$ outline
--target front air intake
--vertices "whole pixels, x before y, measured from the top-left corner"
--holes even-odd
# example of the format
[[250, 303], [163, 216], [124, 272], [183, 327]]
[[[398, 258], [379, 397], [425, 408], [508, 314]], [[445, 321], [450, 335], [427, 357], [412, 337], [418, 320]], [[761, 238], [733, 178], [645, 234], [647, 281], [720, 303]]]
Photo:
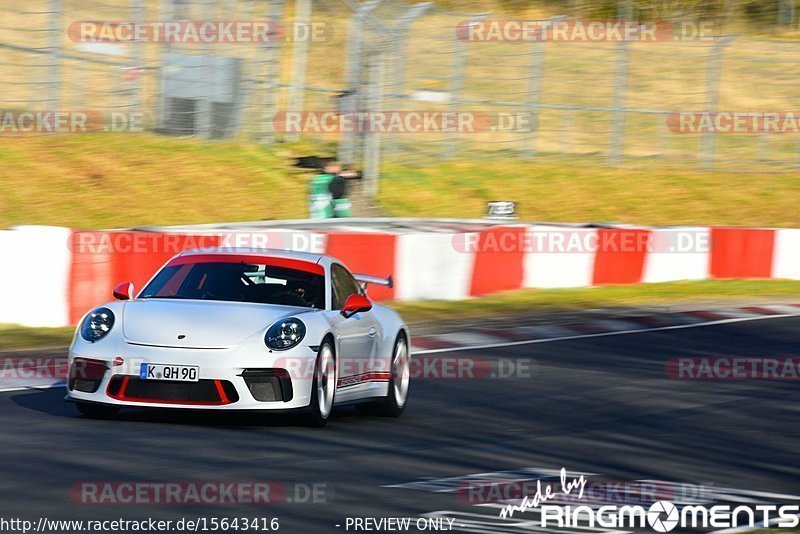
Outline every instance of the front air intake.
[[250, 392], [254, 399], [260, 402], [278, 402], [276, 401], [289, 402], [293, 397], [293, 390], [291, 380], [288, 371], [281, 369], [249, 369], [242, 372], [242, 376]]
[[107, 363], [102, 361], [82, 358], [75, 358], [73, 361], [69, 371], [68, 386], [70, 390], [88, 393], [95, 393], [99, 388], [105, 374], [109, 367]]
[[135, 376], [116, 375], [111, 379], [107, 391], [109, 396], [118, 400], [133, 402], [175, 404], [198, 405], [207, 405], [211, 406], [232, 404], [238, 401], [239, 397], [234, 386], [229, 381], [221, 380], [200, 380], [196, 382], [159, 381], [142, 380]]

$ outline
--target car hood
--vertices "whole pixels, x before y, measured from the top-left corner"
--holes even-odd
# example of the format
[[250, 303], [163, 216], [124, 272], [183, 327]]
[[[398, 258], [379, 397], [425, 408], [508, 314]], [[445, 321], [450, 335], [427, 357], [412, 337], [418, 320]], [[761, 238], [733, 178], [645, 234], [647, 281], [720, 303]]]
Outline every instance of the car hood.
[[127, 342], [144, 345], [171, 347], [221, 349], [236, 346], [280, 318], [305, 313], [306, 309], [289, 306], [213, 301], [155, 299], [129, 301], [125, 305], [123, 315], [123, 334]]

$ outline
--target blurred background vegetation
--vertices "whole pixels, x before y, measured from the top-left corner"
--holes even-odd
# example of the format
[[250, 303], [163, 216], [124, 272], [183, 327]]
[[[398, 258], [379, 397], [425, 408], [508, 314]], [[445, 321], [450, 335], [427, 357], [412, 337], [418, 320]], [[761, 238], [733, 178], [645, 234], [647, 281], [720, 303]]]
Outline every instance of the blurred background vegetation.
[[797, 2], [793, 0], [493, 0], [489, 2], [476, 0], [435, 0], [436, 4], [449, 9], [472, 13], [484, 11], [524, 14], [534, 11], [595, 19], [608, 19], [671, 20], [708, 21], [732, 31], [751, 33], [761, 33], [775, 31], [797, 30], [798, 20]]

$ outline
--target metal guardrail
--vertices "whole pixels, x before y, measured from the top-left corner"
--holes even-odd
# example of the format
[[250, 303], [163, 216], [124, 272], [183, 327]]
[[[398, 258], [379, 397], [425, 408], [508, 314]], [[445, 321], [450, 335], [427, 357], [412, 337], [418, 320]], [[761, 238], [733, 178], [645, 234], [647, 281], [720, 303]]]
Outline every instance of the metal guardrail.
[[402, 233], [407, 232], [430, 232], [475, 231], [496, 226], [521, 225], [537, 225], [567, 228], [634, 228], [631, 224], [608, 222], [596, 222], [574, 223], [512, 220], [440, 218], [400, 218], [383, 217], [379, 218], [356, 218], [311, 220], [307, 219], [268, 221], [259, 221], [169, 226], [143, 226], [115, 230], [127, 230], [149, 232], [189, 232], [193, 233], [229, 231], [253, 232], [277, 230], [298, 230], [326, 232], [336, 229], [344, 229], [350, 231], [386, 231]]

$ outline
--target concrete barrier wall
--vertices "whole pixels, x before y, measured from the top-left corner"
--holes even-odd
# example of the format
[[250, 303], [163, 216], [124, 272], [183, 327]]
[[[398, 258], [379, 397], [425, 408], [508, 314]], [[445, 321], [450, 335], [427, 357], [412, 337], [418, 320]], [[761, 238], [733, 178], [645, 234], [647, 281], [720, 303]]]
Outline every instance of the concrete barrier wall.
[[317, 229], [218, 230], [211, 226], [180, 231], [169, 229], [153, 231], [78, 231], [49, 227], [20, 227], [0, 232], [0, 245], [4, 253], [0, 268], [0, 322], [40, 326], [64, 326], [76, 324], [87, 311], [110, 298], [114, 285], [131, 280], [139, 290], [164, 262], [182, 250], [215, 246], [268, 248], [326, 253], [339, 258], [355, 272], [395, 278], [395, 288], [372, 287], [369, 291], [373, 300], [462, 299], [522, 288], [561, 288], [685, 280], [748, 278], [779, 278], [800, 279], [800, 230], [701, 227], [669, 228], [589, 227], [518, 224], [479, 225], [463, 223], [435, 227], [420, 225], [391, 229], [323, 226]]
[[71, 255], [68, 247], [71, 231], [63, 228], [30, 226], [0, 232], [0, 323], [16, 323], [31, 326], [64, 326], [70, 324], [69, 309], [69, 275], [71, 267]]

